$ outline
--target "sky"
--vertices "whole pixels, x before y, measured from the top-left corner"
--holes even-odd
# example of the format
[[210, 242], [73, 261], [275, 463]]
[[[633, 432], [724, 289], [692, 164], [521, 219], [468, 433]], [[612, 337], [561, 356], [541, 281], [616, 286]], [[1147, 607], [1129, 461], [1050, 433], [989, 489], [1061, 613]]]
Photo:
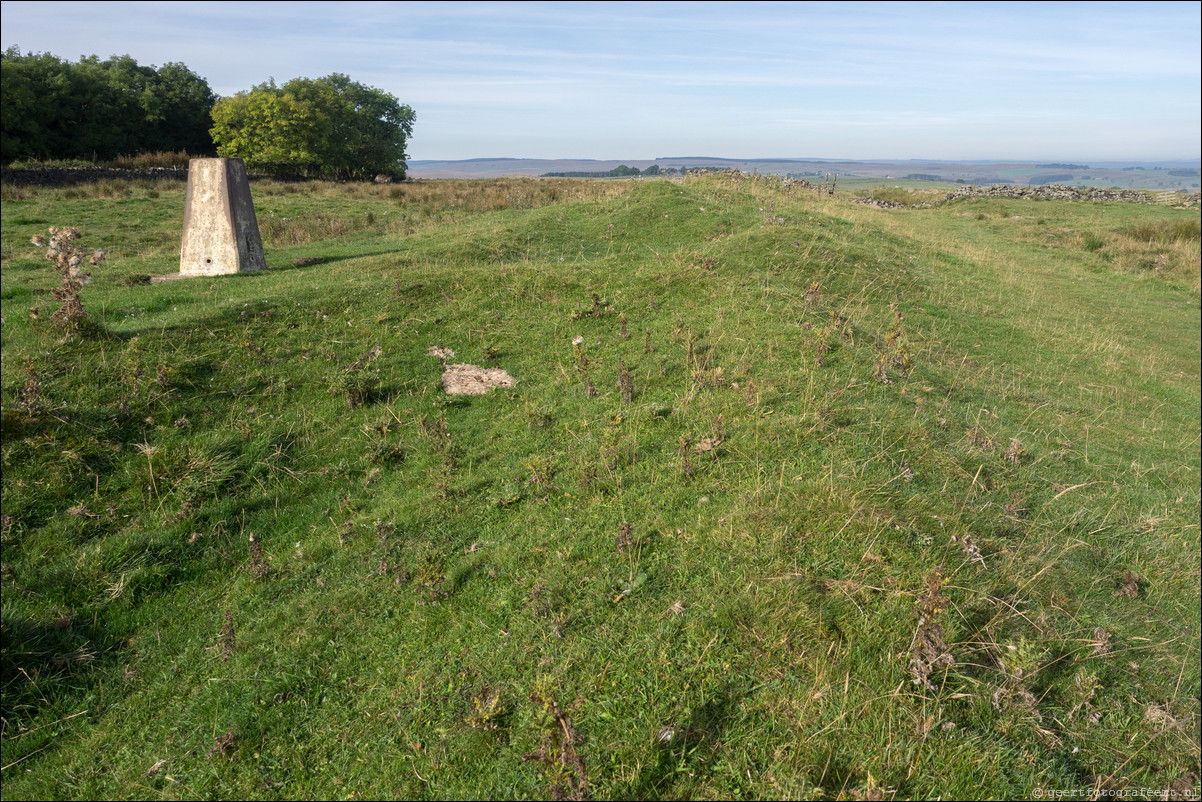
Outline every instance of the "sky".
[[3, 2], [0, 6], [2, 46], [63, 57], [130, 55], [143, 65], [182, 61], [221, 95], [231, 95], [272, 78], [319, 77], [338, 72], [394, 95], [417, 113], [409, 159], [528, 158], [650, 159], [670, 156], [1069, 161], [1198, 159], [1202, 146], [1202, 3], [1076, 3], [763, 3], [757, 2], [619, 3], [101, 2]]

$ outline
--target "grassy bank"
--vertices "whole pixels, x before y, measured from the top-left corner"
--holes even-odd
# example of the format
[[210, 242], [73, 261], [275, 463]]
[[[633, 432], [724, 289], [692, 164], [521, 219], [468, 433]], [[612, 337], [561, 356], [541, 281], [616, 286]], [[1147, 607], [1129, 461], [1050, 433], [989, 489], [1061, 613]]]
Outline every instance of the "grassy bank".
[[[260, 183], [253, 188], [269, 271], [146, 285], [145, 276], [177, 271], [183, 187], [126, 185], [6, 191], [3, 209], [3, 779], [6, 797], [780, 797], [1030, 797], [1036, 789], [1161, 788], [1197, 782], [1199, 739], [1199, 274], [1197, 209], [974, 199], [921, 210], [878, 210], [745, 176], [712, 175], [675, 182], [453, 181], [376, 186]], [[29, 237], [69, 224], [109, 256], [80, 295], [97, 331], [68, 339], [52, 326], [54, 274]], [[444, 395], [436, 346], [463, 362], [508, 370], [517, 386], [472, 398]]]

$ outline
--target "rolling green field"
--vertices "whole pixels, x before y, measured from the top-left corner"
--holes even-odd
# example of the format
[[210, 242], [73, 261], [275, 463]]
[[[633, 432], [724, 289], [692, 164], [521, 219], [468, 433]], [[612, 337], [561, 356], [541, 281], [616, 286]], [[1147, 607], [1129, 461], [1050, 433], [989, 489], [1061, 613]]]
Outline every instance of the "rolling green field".
[[[150, 285], [148, 276], [177, 272], [183, 185], [115, 182], [59, 190], [4, 186], [2, 217], [2, 778], [5, 798], [1025, 798], [1065, 790], [1197, 789], [1200, 771], [1200, 285], [1198, 208], [974, 198], [919, 210], [873, 209], [761, 177], [730, 173], [655, 182], [511, 179], [368, 185], [253, 183], [269, 271]], [[93, 325], [70, 337], [52, 322], [58, 276], [30, 238], [53, 226], [78, 226], [83, 246], [108, 254], [79, 295]], [[518, 383], [474, 398], [442, 392], [442, 361], [505, 369]]]

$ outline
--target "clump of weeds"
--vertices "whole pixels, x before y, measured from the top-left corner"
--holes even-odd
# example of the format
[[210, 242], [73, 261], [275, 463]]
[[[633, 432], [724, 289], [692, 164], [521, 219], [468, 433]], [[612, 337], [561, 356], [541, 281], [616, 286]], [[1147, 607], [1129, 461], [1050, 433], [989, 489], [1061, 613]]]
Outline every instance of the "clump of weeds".
[[634, 545], [633, 534], [633, 526], [628, 522], [623, 521], [620, 525], [618, 534], [616, 537], [616, 547], [618, 552], [621, 553], [629, 549]]
[[582, 740], [564, 711], [560, 709], [555, 699], [549, 681], [540, 681], [530, 696], [531, 701], [538, 707], [539, 723], [547, 732], [534, 752], [523, 755], [523, 760], [534, 762], [543, 767], [548, 785], [548, 797], [553, 800], [583, 800], [588, 798], [588, 782], [584, 760], [578, 752]]
[[758, 389], [753, 380], [749, 379], [746, 383], [744, 390], [744, 394], [746, 402], [749, 408], [754, 410], [758, 404], [759, 396], [757, 390]]
[[1141, 578], [1140, 574], [1130, 571], [1126, 571], [1122, 575], [1119, 581], [1119, 588], [1112, 594], [1117, 598], [1126, 598], [1133, 599], [1139, 596]]
[[391, 425], [389, 421], [383, 421], [373, 426], [369, 425], [363, 428], [369, 439], [368, 455], [373, 463], [387, 465], [397, 465], [404, 461], [406, 453], [403, 443], [390, 437]]
[[550, 459], [542, 456], [535, 456], [527, 464], [530, 475], [527, 481], [540, 495], [545, 497], [554, 487], [552, 483], [553, 473], [553, 467]]
[[977, 450], [984, 452], [991, 452], [995, 450], [995, 445], [991, 437], [983, 430], [979, 427], [974, 427], [968, 431], [967, 435], [970, 445]]
[[839, 309], [832, 309], [829, 313], [830, 329], [832, 333], [837, 333], [854, 348], [854, 330], [848, 318]]
[[219, 639], [219, 647], [221, 659], [228, 662], [233, 656], [236, 646], [236, 638], [232, 610], [227, 607], [224, 612], [223, 624]]
[[1009, 446], [1002, 456], [1005, 461], [1017, 464], [1022, 462], [1027, 453], [1022, 442], [1017, 439], [1011, 439]]
[[824, 366], [826, 357], [830, 347], [829, 342], [830, 329], [827, 327], [821, 327], [818, 331], [814, 352], [815, 365], [819, 367]]
[[551, 633], [558, 638], [563, 638], [567, 627], [571, 623], [571, 618], [568, 612], [557, 607], [553, 594], [549, 593], [546, 585], [538, 584], [528, 594], [532, 612], [534, 616], [547, 622]]
[[959, 545], [966, 558], [973, 562], [979, 563], [983, 567], [985, 567], [985, 561], [980, 548], [973, 537], [967, 532], [963, 532], [958, 535], [952, 533], [951, 540]]
[[415, 563], [416, 574], [415, 579], [415, 588], [423, 597], [419, 604], [434, 604], [449, 597], [449, 593], [444, 587], [446, 580], [444, 569], [446, 564], [443, 556], [431, 543], [426, 543], [418, 551]]
[[1027, 512], [1025, 505], [1025, 500], [1019, 492], [1013, 491], [1003, 508], [1006, 515], [1012, 518], [1017, 519], [1023, 518]]
[[624, 444], [624, 437], [621, 431], [614, 429], [606, 429], [602, 434], [600, 450], [601, 461], [608, 472], [613, 473], [618, 467], [622, 459]]
[[[88, 251], [76, 243], [82, 234], [78, 229], [71, 227], [50, 227], [49, 239], [39, 234], [30, 239], [36, 247], [47, 247], [46, 258], [53, 262], [55, 271], [61, 276], [61, 287], [51, 290], [52, 296], [62, 304], [50, 317], [55, 326], [73, 335], [94, 329], [95, 325], [89, 316], [80, 299], [80, 291], [91, 277], [81, 269], [85, 260], [93, 267], [98, 266], [106, 257], [102, 250]], [[36, 309], [31, 311], [31, 316], [38, 317]]]
[[1102, 687], [1096, 674], [1081, 669], [1075, 674], [1073, 687], [1071, 692], [1073, 705], [1065, 716], [1070, 720], [1077, 718], [1090, 724], [1094, 724], [1101, 720], [1102, 712], [1094, 707], [1093, 701], [1097, 692]]
[[913, 365], [909, 350], [902, 331], [903, 313], [894, 305], [894, 321], [883, 345], [877, 347], [877, 359], [873, 377], [879, 382], [889, 384], [894, 383], [891, 374], [904, 378], [912, 371]]
[[624, 360], [620, 359], [617, 385], [620, 391], [623, 402], [628, 403], [632, 402], [634, 394], [634, 389], [632, 377], [625, 365]]
[[451, 436], [447, 426], [445, 417], [441, 414], [429, 421], [425, 415], [415, 416], [414, 420], [420, 436], [430, 442], [434, 450], [438, 452], [444, 451], [449, 447]]
[[261, 579], [267, 576], [270, 571], [270, 566], [269, 561], [264, 552], [261, 544], [252, 533], [249, 536], [248, 552], [250, 561], [247, 569], [252, 576], [256, 579]]
[[823, 296], [820, 286], [817, 282], [812, 282], [807, 288], [804, 293], [804, 298], [808, 306], [813, 307], [817, 305], [822, 300]]
[[617, 311], [611, 306], [607, 305], [606, 301], [596, 293], [590, 293], [591, 307], [589, 314], [593, 317], [601, 317], [609, 314], [613, 314]]
[[593, 488], [597, 480], [598, 476], [597, 466], [594, 461], [586, 455], [575, 459], [577, 483], [578, 489], [583, 492], [587, 492]]
[[677, 447], [678, 455], [680, 459], [681, 472], [686, 479], [691, 479], [694, 473], [694, 467], [691, 458], [692, 451], [690, 438], [682, 434], [678, 439]]
[[214, 737], [214, 745], [209, 751], [207, 756], [211, 759], [216, 756], [228, 758], [232, 761], [240, 737], [232, 727], [225, 735]]
[[368, 370], [371, 363], [382, 354], [382, 350], [379, 345], [375, 345], [363, 352], [357, 360], [336, 373], [330, 386], [334, 393], [345, 398], [349, 409], [354, 409], [370, 402], [378, 394], [380, 385], [380, 374], [378, 369]]
[[17, 394], [17, 407], [33, 418], [39, 416], [44, 408], [44, 401], [39, 373], [31, 357], [25, 357], [22, 367], [25, 374], [25, 380]]
[[1112, 646], [1111, 642], [1112, 636], [1104, 627], [1096, 627], [1093, 633], [1093, 638], [1091, 642], [1091, 656], [1102, 656], [1108, 654], [1112, 651]]
[[577, 371], [587, 376], [587, 371], [590, 361], [583, 348], [584, 336], [577, 335], [572, 341], [575, 366]]
[[117, 406], [122, 415], [127, 416], [131, 415], [136, 411], [145, 411], [148, 406], [163, 398], [170, 392], [172, 380], [172, 372], [164, 363], [154, 366], [152, 376], [150, 366], [144, 363], [144, 353], [140, 338], [136, 336], [131, 339], [123, 350], [119, 363], [119, 387], [121, 391], [118, 397]]
[[501, 719], [507, 712], [499, 689], [494, 688], [486, 684], [471, 695], [470, 710], [465, 720], [473, 729], [490, 730], [495, 730], [499, 728]]
[[1000, 651], [997, 661], [1003, 675], [1003, 682], [992, 695], [991, 702], [996, 710], [1005, 711], [1014, 708], [1034, 711], [1037, 700], [1034, 694], [1026, 687], [1026, 683], [1038, 670], [1038, 665], [1042, 652], [1036, 644], [1025, 638], [1020, 638]]
[[604, 299], [596, 293], [590, 293], [590, 297], [591, 305], [587, 309], [579, 307], [573, 310], [570, 316], [571, 320], [578, 320], [587, 317], [599, 318], [611, 314], [617, 313], [613, 306], [608, 305]]
[[924, 582], [924, 589], [917, 595], [914, 611], [918, 621], [910, 663], [910, 671], [913, 683], [932, 691], [939, 690], [929, 679], [936, 670], [946, 670], [955, 665], [955, 660], [945, 639], [943, 629], [939, 620], [948, 606], [948, 600], [942, 594], [944, 579], [941, 570], [937, 569], [928, 574]]

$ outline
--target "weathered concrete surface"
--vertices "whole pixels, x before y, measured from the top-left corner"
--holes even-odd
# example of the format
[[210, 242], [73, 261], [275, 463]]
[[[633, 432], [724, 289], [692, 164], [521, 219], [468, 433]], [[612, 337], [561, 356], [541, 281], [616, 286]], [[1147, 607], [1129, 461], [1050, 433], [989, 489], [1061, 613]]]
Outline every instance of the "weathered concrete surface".
[[186, 275], [218, 275], [266, 269], [265, 259], [246, 172], [242, 160], [235, 158], [196, 158], [190, 160], [181, 249], [180, 273]]

